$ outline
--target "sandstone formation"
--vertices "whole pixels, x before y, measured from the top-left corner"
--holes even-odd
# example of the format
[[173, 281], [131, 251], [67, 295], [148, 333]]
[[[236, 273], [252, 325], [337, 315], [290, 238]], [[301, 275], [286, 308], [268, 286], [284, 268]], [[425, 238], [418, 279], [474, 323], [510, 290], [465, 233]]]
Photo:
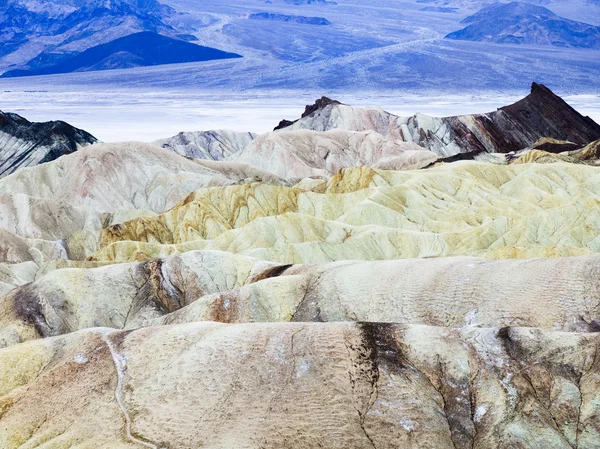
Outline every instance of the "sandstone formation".
[[[597, 255], [565, 258], [492, 261], [469, 257], [422, 259], [408, 259], [368, 262], [349, 261], [325, 264], [283, 265], [218, 251], [191, 251], [177, 256], [145, 262], [81, 268], [60, 269], [38, 274], [33, 282], [34, 267], [21, 266], [18, 273], [24, 272], [31, 283], [15, 289], [0, 300], [0, 348], [33, 339], [50, 337], [98, 326], [121, 329], [202, 321], [217, 321], [229, 323], [296, 321], [300, 322], [345, 321], [406, 323], [456, 328], [463, 327], [520, 326], [578, 332], [600, 332], [599, 276], [600, 260]], [[550, 280], [542, 283], [531, 283], [542, 274]]]
[[542, 86], [535, 85], [530, 97], [491, 114], [437, 119], [423, 116], [401, 119], [376, 108], [352, 108], [324, 97], [306, 109], [302, 118], [263, 135], [223, 132], [183, 134], [156, 144], [132, 142], [92, 145], [0, 179], [0, 449], [22, 449], [327, 448], [593, 449], [600, 440], [600, 129]]
[[83, 447], [140, 448], [280, 448], [285, 447], [328, 448], [458, 448], [520, 447], [537, 448], [596, 448], [600, 435], [597, 401], [599, 382], [598, 334], [558, 333], [525, 328], [459, 329], [391, 324], [345, 323], [233, 325], [194, 323], [126, 331], [92, 329], [59, 337], [17, 345], [0, 351], [1, 418], [0, 443], [7, 449], [44, 446], [58, 448]]
[[97, 142], [96, 138], [84, 131], [73, 127], [67, 123], [59, 121], [40, 123], [33, 123], [14, 113], [5, 113], [0, 111], [0, 177], [6, 176], [23, 167], [29, 167], [54, 160], [63, 155], [72, 153], [80, 148]]
[[156, 258], [190, 250], [217, 249], [283, 263], [309, 263], [359, 259], [367, 260], [468, 255], [495, 259], [570, 256], [598, 252], [598, 173], [595, 167], [577, 164], [519, 164], [506, 166], [474, 162], [458, 162], [426, 170], [406, 171], [389, 171], [360, 168], [344, 170], [325, 183], [308, 183], [291, 187], [257, 184], [200, 189], [163, 215], [136, 219], [103, 229], [100, 238], [100, 249], [92, 256], [94, 260], [129, 261]]

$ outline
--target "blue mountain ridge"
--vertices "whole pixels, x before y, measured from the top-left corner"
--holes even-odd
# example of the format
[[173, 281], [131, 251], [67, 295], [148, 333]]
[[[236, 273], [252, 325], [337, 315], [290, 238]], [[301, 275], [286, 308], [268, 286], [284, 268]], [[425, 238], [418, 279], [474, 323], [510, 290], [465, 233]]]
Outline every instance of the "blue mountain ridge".
[[512, 2], [507, 4], [497, 3], [485, 7], [475, 14], [468, 17], [461, 22], [469, 26], [447, 35], [446, 39], [508, 44], [549, 45], [560, 47], [575, 48], [600, 48], [600, 27], [564, 18], [544, 7], [521, 2]]
[[[49, 62], [54, 62], [58, 54], [63, 54], [67, 57], [91, 47], [140, 31], [148, 31], [165, 34], [177, 32], [163, 20], [174, 11], [171, 7], [159, 3], [155, 0], [93, 0], [89, 1], [73, 0], [48, 1], [34, 7], [25, 0], [0, 0], [0, 58], [17, 51], [29, 44], [38, 42], [44, 37], [54, 37], [51, 44], [47, 44], [43, 53], [55, 54]], [[14, 68], [25, 69], [37, 69], [41, 63], [47, 63], [42, 55], [40, 59], [17, 61]]]
[[150, 32], [139, 32], [107, 43], [96, 46], [63, 60], [58, 64], [31, 70], [16, 70], [5, 72], [2, 77], [30, 76], [69, 73], [78, 71], [99, 70], [105, 70], [115, 68], [157, 65], [190, 62], [197, 62], [222, 59], [241, 58], [239, 54], [224, 52], [214, 48], [201, 46]]
[[329, 25], [332, 23], [330, 21], [324, 18], [320, 17], [312, 17], [293, 15], [282, 14], [276, 13], [262, 12], [260, 13], [254, 13], [249, 15], [248, 18], [254, 20], [268, 20], [275, 21], [296, 23], [300, 24], [317, 25]]

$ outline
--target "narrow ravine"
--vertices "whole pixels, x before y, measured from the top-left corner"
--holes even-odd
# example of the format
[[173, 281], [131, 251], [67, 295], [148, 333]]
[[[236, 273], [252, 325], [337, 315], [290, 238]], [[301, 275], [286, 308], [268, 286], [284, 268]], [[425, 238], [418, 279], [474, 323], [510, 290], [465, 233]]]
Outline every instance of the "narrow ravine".
[[132, 418], [123, 400], [123, 392], [125, 372], [127, 368], [127, 361], [125, 355], [120, 354], [109, 336], [115, 332], [108, 330], [101, 333], [102, 337], [110, 351], [115, 367], [117, 374], [117, 386], [115, 392], [115, 398], [125, 419], [125, 429], [127, 438], [135, 444], [154, 449], [163, 449], [152, 443], [140, 439], [134, 436], [131, 431], [132, 425]]

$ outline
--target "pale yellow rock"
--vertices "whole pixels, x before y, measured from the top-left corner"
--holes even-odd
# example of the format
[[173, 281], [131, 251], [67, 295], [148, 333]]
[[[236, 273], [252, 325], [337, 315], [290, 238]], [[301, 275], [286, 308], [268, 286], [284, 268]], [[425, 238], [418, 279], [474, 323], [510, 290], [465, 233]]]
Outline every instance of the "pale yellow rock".
[[122, 332], [98, 328], [0, 350], [0, 376], [3, 394], [0, 421], [0, 445], [7, 449], [42, 447], [65, 449], [76, 447], [113, 448], [265, 448], [301, 447], [356, 448], [363, 447], [448, 448], [526, 447], [534, 449], [595, 448], [600, 438], [597, 401], [600, 373], [597, 356], [600, 334], [555, 333], [525, 328], [481, 329], [462, 330], [392, 324], [308, 323], [241, 325], [194, 323]]
[[444, 327], [496, 327], [516, 325], [542, 329], [585, 332], [600, 330], [600, 256], [499, 261], [462, 257], [457, 258], [407, 259], [372, 262], [345, 261], [330, 264], [283, 266], [228, 253], [207, 251], [199, 251], [148, 262], [113, 265], [99, 268], [61, 269], [49, 272], [31, 284], [19, 288], [0, 299], [0, 346], [8, 346], [32, 339], [57, 335], [98, 326], [125, 328], [200, 321], [218, 321], [232, 323], [292, 321], [360, 321], [434, 325]]
[[46, 267], [46, 274], [0, 298], [0, 348], [32, 339], [59, 335], [78, 330], [100, 326], [117, 328], [136, 327], [141, 323], [177, 310], [208, 294], [234, 289], [268, 275], [277, 266], [271, 263], [226, 253], [210, 252], [189, 252], [164, 260], [116, 265], [94, 268], [66, 268], [49, 271]]
[[523, 260], [492, 261], [474, 258], [409, 259], [375, 262], [348, 262], [290, 267], [276, 277], [249, 284], [236, 289], [208, 295], [177, 311], [145, 324], [156, 325], [211, 320], [224, 322], [333, 321], [389, 322], [432, 325], [444, 327], [485, 327], [517, 325], [550, 330], [579, 331], [600, 331], [600, 256], [594, 255], [581, 257]]
[[46, 164], [21, 170], [14, 174], [0, 180], [0, 194], [22, 194], [32, 197], [57, 201], [73, 207], [86, 207], [97, 212], [115, 212], [121, 210], [144, 209], [159, 213], [168, 210], [187, 196], [191, 192], [204, 186], [227, 185], [243, 180], [257, 178], [269, 182], [281, 182], [280, 178], [257, 168], [235, 163], [191, 160], [156, 146], [139, 142], [120, 142], [90, 146]]
[[593, 167], [560, 163], [548, 165], [529, 164], [502, 166], [473, 162], [463, 162], [421, 171], [383, 171], [366, 168], [344, 170], [330, 180], [325, 189], [318, 185], [319, 192], [261, 184], [201, 189], [164, 215], [134, 220], [103, 230], [99, 251], [92, 255], [94, 260], [127, 261], [162, 257], [184, 251], [203, 249], [218, 249], [283, 263], [311, 263], [358, 259], [373, 260], [466, 255], [493, 258], [526, 258], [582, 255], [600, 251], [598, 236], [600, 232], [600, 173]]

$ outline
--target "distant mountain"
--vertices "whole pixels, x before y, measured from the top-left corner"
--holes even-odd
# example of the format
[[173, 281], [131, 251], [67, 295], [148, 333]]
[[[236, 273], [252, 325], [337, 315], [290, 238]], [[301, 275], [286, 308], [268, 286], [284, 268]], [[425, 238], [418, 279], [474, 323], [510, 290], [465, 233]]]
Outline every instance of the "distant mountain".
[[458, 8], [450, 7], [445, 7], [427, 6], [429, 7], [424, 7], [420, 9], [421, 11], [426, 12], [430, 12], [449, 13], [454, 13], [458, 12]]
[[165, 32], [173, 29], [163, 21], [174, 10], [153, 0], [93, 0], [89, 1], [71, 0], [53, 0], [45, 2], [37, 2], [25, 0], [8, 0], [0, 3], [0, 56], [7, 55], [19, 49], [22, 56], [16, 55], [11, 59], [15, 64], [24, 63], [23, 58], [30, 59], [39, 54], [41, 50], [50, 50], [56, 53], [79, 51], [139, 31]]
[[76, 128], [62, 121], [56, 121], [40, 123], [30, 122], [26, 119], [14, 113], [5, 113], [0, 111], [0, 177], [6, 176], [23, 167], [29, 167], [54, 160], [63, 155], [72, 153], [80, 148], [97, 142], [96, 138], [85, 131]]
[[332, 23], [330, 21], [324, 18], [320, 17], [310, 17], [294, 15], [289, 15], [276, 13], [263, 12], [259, 13], [250, 14], [247, 18], [254, 20], [266, 20], [286, 22], [314, 25], [329, 25]]
[[3, 59], [0, 64], [0, 70], [13, 69], [30, 69], [39, 68], [38, 64], [47, 62], [36, 58], [41, 52], [67, 56], [139, 31], [150, 31], [165, 34], [176, 34], [175, 30], [164, 21], [175, 10], [154, 0], [53, 0], [42, 2], [31, 0], [7, 0], [0, 3], [0, 55]]
[[[366, 4], [360, 0], [346, 0], [335, 6], [325, 0], [258, 0], [254, 3], [232, 0], [158, 0], [137, 1], [133, 0], [0, 0], [0, 73], [17, 70], [32, 71], [61, 64], [85, 50], [139, 32], [146, 31], [242, 55], [245, 61], [228, 60], [218, 64], [199, 64], [202, 76], [190, 76], [187, 67], [162, 67], [144, 72], [139, 78], [135, 70], [129, 70], [126, 80], [121, 72], [64, 76], [64, 83], [84, 81], [101, 89], [110, 84], [148, 87], [233, 88], [237, 90], [276, 89], [295, 89], [316, 93], [321, 91], [396, 90], [418, 93], [440, 90], [450, 93], [500, 91], [523, 92], [525, 80], [534, 79], [553, 86], [565, 93], [594, 93], [598, 91], [597, 74], [600, 69], [600, 50], [566, 49], [546, 43], [565, 46], [584, 46], [593, 44], [571, 31], [555, 37], [524, 20], [525, 37], [535, 36], [547, 45], [542, 53], [536, 45], [488, 45], [475, 41], [443, 39], [450, 33], [450, 38], [473, 39], [453, 32], [476, 23], [459, 23], [462, 19], [491, 4], [493, 0], [381, 0]], [[599, 0], [520, 0], [530, 5], [541, 5], [557, 14], [558, 20], [568, 19], [600, 26]], [[137, 67], [141, 62], [127, 53], [113, 55], [101, 64], [102, 68]], [[511, 30], [494, 34], [486, 24], [486, 32], [474, 39], [518, 41], [520, 33]], [[334, 26], [314, 26], [309, 18], [315, 17], [331, 21]], [[505, 18], [501, 15], [489, 26], [496, 26]]]
[[303, 5], [307, 4], [311, 5], [315, 4], [320, 5], [337, 5], [337, 2], [328, 0], [284, 0], [285, 3], [295, 5]]
[[461, 23], [469, 25], [465, 28], [447, 35], [446, 39], [488, 42], [508, 44], [551, 45], [561, 47], [584, 48], [600, 48], [600, 27], [563, 18], [544, 7], [521, 2], [513, 2], [505, 4], [498, 3], [485, 7], [475, 14], [464, 19]]
[[144, 66], [225, 59], [242, 57], [237, 54], [224, 52], [217, 49], [201, 46], [150, 32], [140, 32], [103, 44], [94, 47], [66, 59], [57, 64], [32, 70], [15, 70], [4, 73], [2, 77], [30, 76], [66, 73], [81, 71], [103, 70]]
[[[482, 7], [497, 3], [509, 3], [508, 1], [488, 0], [416, 0], [416, 3], [425, 4], [436, 5], [444, 7], [449, 7], [471, 9], [481, 9]], [[576, 6], [574, 0], [523, 0], [523, 2], [535, 5], [551, 6], [564, 4], [571, 6]], [[600, 5], [600, 0], [580, 0], [578, 4], [596, 5]]]

